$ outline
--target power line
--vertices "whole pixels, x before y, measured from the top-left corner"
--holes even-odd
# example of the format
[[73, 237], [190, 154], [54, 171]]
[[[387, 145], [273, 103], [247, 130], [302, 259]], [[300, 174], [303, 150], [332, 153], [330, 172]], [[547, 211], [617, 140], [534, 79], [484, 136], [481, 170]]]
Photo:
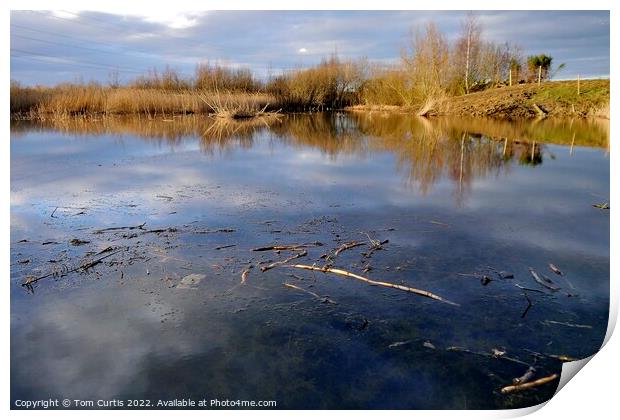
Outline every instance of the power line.
[[114, 55], [123, 54], [122, 52], [118, 52], [106, 51], [101, 49], [97, 49], [69, 44], [36, 38], [21, 35], [13, 34], [12, 37], [15, 37], [50, 44], [79, 49], [91, 51], [102, 53], [112, 54]]
[[11, 48], [11, 52], [15, 52], [24, 54], [28, 54], [30, 56], [19, 56], [11, 55], [15, 58], [30, 59], [35, 60], [42, 61], [48, 64], [71, 65], [83, 65], [94, 66], [104, 68], [113, 69], [119, 71], [135, 73], [144, 74], [144, 70], [139, 70], [134, 68], [126, 67], [113, 66], [100, 63], [91, 62], [82, 60], [75, 62], [64, 62], [41, 60], [41, 57], [46, 58], [58, 59], [60, 57], [56, 57], [25, 50], [13, 48]]
[[111, 67], [98, 66], [85, 64], [75, 63], [70, 63], [52, 62], [35, 57], [31, 57], [19, 56], [11, 55], [11, 58], [24, 60], [41, 62], [46, 64], [69, 65], [73, 67], [78, 67], [91, 68], [103, 70], [109, 70], [116, 71], [120, 73], [137, 73], [142, 74], [142, 72], [137, 72], [125, 70], [121, 70]]

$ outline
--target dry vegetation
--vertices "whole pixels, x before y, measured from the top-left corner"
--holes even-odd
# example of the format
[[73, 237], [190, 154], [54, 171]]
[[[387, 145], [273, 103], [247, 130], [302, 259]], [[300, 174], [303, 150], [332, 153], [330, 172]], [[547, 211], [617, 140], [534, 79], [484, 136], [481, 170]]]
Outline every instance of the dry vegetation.
[[[135, 114], [149, 118], [188, 114], [213, 114], [227, 118], [250, 118], [271, 111], [318, 111], [350, 107], [387, 110], [395, 108], [423, 116], [450, 113], [504, 117], [535, 116], [537, 112], [529, 99], [535, 95], [559, 114], [580, 115], [600, 115], [609, 110], [609, 89], [586, 90], [578, 97], [575, 89], [545, 89], [534, 83], [539, 75], [544, 83], [563, 67], [551, 68], [552, 58], [543, 54], [524, 58], [517, 46], [484, 41], [481, 27], [474, 15], [469, 15], [462, 24], [461, 35], [451, 44], [432, 22], [414, 33], [403, 51], [400, 63], [389, 66], [368, 63], [365, 59], [343, 60], [334, 54], [313, 67], [286, 72], [263, 80], [257, 79], [249, 68], [228, 68], [207, 63], [198, 66], [193, 77], [184, 78], [169, 68], [160, 73], [154, 70], [121, 87], [117, 82], [106, 86], [95, 83], [85, 84], [63, 84], [53, 87], [24, 87], [15, 82], [11, 82], [11, 113], [14, 118], [62, 118], [72, 116], [87, 116]], [[527, 92], [528, 97], [516, 105], [509, 95], [500, 96], [505, 103], [481, 103], [483, 96], [475, 96], [476, 92], [499, 92], [510, 85]]]

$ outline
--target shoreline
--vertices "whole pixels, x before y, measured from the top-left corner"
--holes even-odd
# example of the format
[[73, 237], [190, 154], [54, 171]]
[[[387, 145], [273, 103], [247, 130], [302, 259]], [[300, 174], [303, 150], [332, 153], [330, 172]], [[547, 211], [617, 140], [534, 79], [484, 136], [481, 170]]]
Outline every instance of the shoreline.
[[425, 104], [400, 105], [378, 104], [359, 104], [342, 107], [319, 106], [302, 109], [284, 106], [277, 98], [265, 93], [205, 93], [190, 91], [179, 92], [128, 88], [77, 90], [47, 94], [27, 101], [27, 92], [12, 94], [10, 120], [35, 120], [77, 118], [95, 118], [114, 115], [153, 118], [169, 118], [185, 115], [226, 116], [236, 119], [252, 119], [259, 115], [270, 113], [290, 114], [327, 111], [374, 112], [400, 113], [424, 116], [451, 116], [513, 120], [518, 119], [535, 119], [549, 117], [587, 118], [594, 117], [610, 120], [610, 79], [597, 79], [580, 81], [574, 80], [545, 82], [540, 85], [533, 83], [496, 87], [465, 95], [428, 98]]
[[[425, 115], [434, 116], [478, 117], [502, 119], [532, 119], [544, 117], [569, 117], [588, 118], [592, 117], [610, 119], [609, 111], [610, 85], [610, 79], [599, 79], [579, 81], [579, 95], [577, 91], [577, 80], [544, 82], [539, 86], [534, 83], [500, 87], [485, 90], [465, 95], [443, 98], [436, 101], [437, 105]], [[417, 106], [372, 105], [356, 105], [344, 108], [349, 111], [408, 113], [419, 114]]]

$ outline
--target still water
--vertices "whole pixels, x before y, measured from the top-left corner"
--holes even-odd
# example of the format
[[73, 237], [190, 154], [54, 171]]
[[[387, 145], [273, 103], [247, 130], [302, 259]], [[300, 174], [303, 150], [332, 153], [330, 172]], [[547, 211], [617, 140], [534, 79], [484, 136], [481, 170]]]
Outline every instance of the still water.
[[[609, 122], [578, 121], [501, 122], [484, 120], [418, 119], [401, 114], [337, 114], [287, 115], [275, 119], [229, 123], [197, 116], [155, 121], [117, 118], [98, 121], [13, 122], [11, 137], [11, 399], [142, 399], [275, 400], [278, 408], [456, 409], [515, 408], [539, 403], [553, 396], [558, 380], [528, 391], [505, 395], [499, 391], [533, 366], [538, 378], [561, 372], [561, 359], [587, 357], [599, 349], [607, 327], [609, 296], [609, 210], [592, 207], [609, 201]], [[290, 267], [295, 263], [341, 269], [372, 279], [426, 290], [458, 304], [452, 305], [401, 290], [374, 286], [350, 277]], [[536, 282], [528, 268], [551, 280], [557, 292]], [[293, 244], [294, 250], [252, 251], [257, 248]], [[301, 254], [299, 258], [264, 271], [265, 266]], [[564, 273], [560, 276], [548, 269], [551, 262]], [[335, 252], [346, 243], [357, 246]], [[48, 275], [26, 287], [21, 284]]]

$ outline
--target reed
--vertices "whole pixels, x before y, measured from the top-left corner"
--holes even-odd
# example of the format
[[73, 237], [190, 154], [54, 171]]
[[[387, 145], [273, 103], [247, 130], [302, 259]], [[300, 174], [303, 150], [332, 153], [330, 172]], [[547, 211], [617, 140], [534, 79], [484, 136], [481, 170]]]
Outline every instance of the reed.
[[258, 93], [230, 92], [222, 93], [197, 90], [181, 90], [175, 91], [152, 88], [120, 87], [121, 88], [104, 87], [95, 84], [87, 85], [66, 84], [55, 87], [22, 87], [16, 84], [11, 86], [11, 114], [14, 119], [60, 119], [78, 116], [87, 117], [94, 117], [102, 115], [140, 115], [150, 118], [160, 117], [167, 118], [175, 115], [202, 114], [230, 115], [234, 118], [254, 116], [266, 112], [270, 104], [277, 105], [274, 97], [266, 94]]

